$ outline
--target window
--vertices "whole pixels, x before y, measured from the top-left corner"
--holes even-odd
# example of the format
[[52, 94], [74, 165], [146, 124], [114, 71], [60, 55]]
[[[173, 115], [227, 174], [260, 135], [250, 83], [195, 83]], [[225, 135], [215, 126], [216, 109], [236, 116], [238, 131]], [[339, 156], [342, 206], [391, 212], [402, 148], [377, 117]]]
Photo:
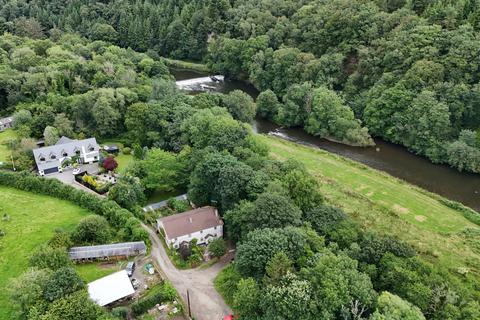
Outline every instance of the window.
[[217, 226], [214, 226], [215, 231], [217, 228]]
[[51, 155], [50, 158], [52, 159], [56, 159], [56, 155]]
[[45, 161], [45, 157], [41, 156], [43, 157], [40, 157], [40, 161]]
[[203, 230], [201, 230], [200, 233], [203, 233]]
[[65, 151], [63, 154], [63, 157], [67, 157], [68, 155]]
[[75, 153], [76, 155], [80, 155], [80, 150], [76, 150]]
[[89, 150], [90, 151], [94, 151], [95, 150], [94, 147], [90, 147]]

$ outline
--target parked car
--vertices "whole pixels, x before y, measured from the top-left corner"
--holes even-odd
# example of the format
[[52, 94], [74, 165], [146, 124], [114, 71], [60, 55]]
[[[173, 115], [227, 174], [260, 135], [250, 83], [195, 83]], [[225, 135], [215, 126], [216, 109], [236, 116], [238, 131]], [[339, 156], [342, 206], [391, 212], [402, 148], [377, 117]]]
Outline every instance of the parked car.
[[80, 167], [76, 168], [74, 168], [72, 173], [74, 174], [72, 175], [76, 175], [79, 174], [82, 170], [82, 168]]
[[132, 276], [136, 266], [135, 262], [131, 261], [132, 262], [128, 262], [126, 269], [128, 276], [130, 277]]
[[135, 290], [138, 289], [139, 285], [139, 283], [137, 279], [133, 278], [131, 280], [132, 285]]

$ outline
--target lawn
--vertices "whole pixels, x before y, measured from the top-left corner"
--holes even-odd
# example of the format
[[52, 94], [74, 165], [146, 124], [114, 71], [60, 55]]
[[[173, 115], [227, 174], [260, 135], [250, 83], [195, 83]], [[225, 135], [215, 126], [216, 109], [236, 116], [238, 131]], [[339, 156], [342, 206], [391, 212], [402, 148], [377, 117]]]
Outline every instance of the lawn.
[[459, 212], [444, 205], [438, 200], [442, 198], [389, 175], [353, 161], [319, 149], [304, 146], [269, 136], [260, 136], [260, 139], [269, 145], [271, 154], [274, 158], [281, 159], [293, 158], [303, 162], [321, 183], [321, 190], [330, 204], [341, 207], [365, 228], [371, 229], [398, 236], [414, 246], [426, 259], [434, 263], [440, 263], [451, 270], [456, 270], [460, 267], [466, 267], [477, 276], [479, 276], [480, 262], [480, 250], [478, 244], [480, 240], [467, 237], [462, 231], [468, 228], [478, 228], [478, 226], [469, 221]]
[[113, 144], [118, 146], [120, 150], [120, 152], [116, 155], [115, 156], [115, 160], [117, 161], [118, 165], [117, 172], [121, 174], [122, 173], [123, 173], [134, 160], [133, 154], [126, 155], [122, 153], [122, 150], [124, 146], [122, 142], [117, 141], [109, 140], [107, 141], [102, 141], [101, 145], [108, 145]]
[[11, 217], [9, 221], [0, 220], [0, 228], [7, 234], [0, 239], [0, 289], [0, 319], [10, 319], [14, 311], [8, 297], [6, 290], [9, 280], [19, 275], [28, 268], [28, 258], [36, 247], [47, 242], [53, 234], [56, 228], [62, 228], [66, 230], [72, 230], [81, 218], [85, 217], [90, 212], [69, 202], [46, 196], [38, 195], [10, 188], [0, 187], [0, 216], [7, 214]]
[[16, 138], [16, 134], [14, 130], [9, 129], [2, 132], [0, 132], [0, 162], [5, 162], [10, 161], [10, 150], [7, 148], [6, 143], [8, 140]]
[[91, 282], [123, 269], [126, 267], [127, 261], [122, 261], [118, 262], [107, 263], [103, 262], [80, 264], [76, 264], [75, 268], [83, 280], [87, 283]]

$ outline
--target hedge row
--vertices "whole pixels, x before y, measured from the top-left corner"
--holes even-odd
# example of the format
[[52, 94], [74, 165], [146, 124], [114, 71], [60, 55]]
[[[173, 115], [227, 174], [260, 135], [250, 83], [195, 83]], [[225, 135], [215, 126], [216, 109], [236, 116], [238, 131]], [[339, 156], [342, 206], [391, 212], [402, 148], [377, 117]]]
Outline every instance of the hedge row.
[[6, 171], [0, 171], [0, 185], [40, 194], [51, 196], [60, 199], [69, 201], [81, 207], [91, 211], [106, 218], [112, 227], [120, 231], [125, 241], [144, 241], [148, 244], [150, 243], [148, 234], [142, 227], [139, 220], [129, 211], [121, 207], [115, 201], [103, 199], [99, 197], [74, 188], [63, 183], [55, 179], [48, 179], [25, 172], [18, 173]]
[[449, 200], [442, 198], [438, 201], [448, 207], [458, 211], [461, 212], [464, 217], [471, 222], [480, 226], [480, 214], [476, 211], [458, 202]]

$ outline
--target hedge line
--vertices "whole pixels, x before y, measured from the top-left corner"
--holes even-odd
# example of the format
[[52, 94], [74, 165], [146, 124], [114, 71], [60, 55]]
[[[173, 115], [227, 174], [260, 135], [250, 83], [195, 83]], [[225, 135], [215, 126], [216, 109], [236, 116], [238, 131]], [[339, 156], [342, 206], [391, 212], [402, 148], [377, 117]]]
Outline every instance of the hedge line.
[[145, 241], [146, 244], [150, 244], [149, 235], [142, 227], [139, 220], [129, 211], [121, 207], [115, 201], [100, 198], [96, 196], [74, 188], [63, 183], [55, 179], [48, 179], [25, 172], [18, 173], [0, 170], [0, 185], [40, 194], [51, 196], [60, 199], [69, 201], [81, 207], [91, 211], [106, 218], [110, 225], [121, 232], [123, 238], [127, 241]]
[[480, 226], [480, 214], [476, 211], [458, 202], [449, 200], [448, 199], [440, 198], [439, 202], [450, 208], [458, 211], [461, 212], [464, 217], [471, 222]]

